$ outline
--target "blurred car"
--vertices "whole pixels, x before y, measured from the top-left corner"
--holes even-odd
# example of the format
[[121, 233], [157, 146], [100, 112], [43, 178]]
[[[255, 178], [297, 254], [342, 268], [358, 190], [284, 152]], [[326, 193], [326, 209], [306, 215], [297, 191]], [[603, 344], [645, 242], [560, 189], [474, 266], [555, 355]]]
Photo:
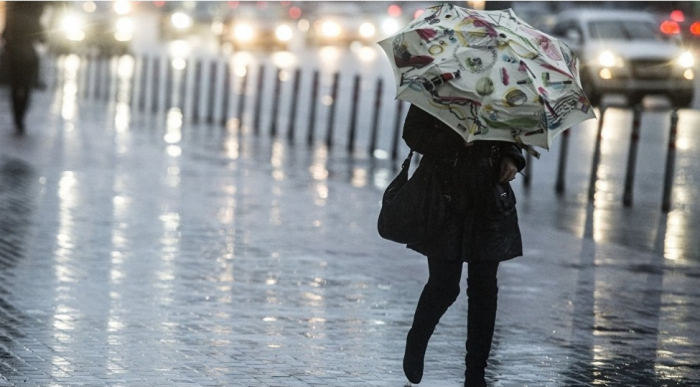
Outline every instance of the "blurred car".
[[691, 104], [694, 95], [695, 59], [691, 52], [682, 48], [675, 39], [670, 39], [662, 34], [652, 14], [646, 12], [611, 10], [594, 10], [576, 9], [559, 14], [551, 32], [568, 44], [578, 57], [581, 65], [580, 74], [583, 89], [592, 104], [598, 104], [602, 96], [607, 93], [624, 94], [628, 99], [628, 104], [638, 104], [646, 95], [659, 94], [667, 95], [675, 107], [685, 107]]
[[354, 42], [359, 42], [363, 44], [373, 44], [385, 37], [392, 34], [412, 19], [412, 15], [407, 18], [398, 4], [391, 4], [387, 10], [386, 3], [354, 2], [320, 2], [308, 11], [310, 24], [306, 37], [307, 44], [312, 46], [335, 45], [348, 45]]
[[662, 13], [658, 14], [659, 31], [668, 36], [679, 39], [681, 45], [692, 49], [697, 52], [700, 48], [700, 18], [687, 16], [682, 10], [677, 9], [667, 13]]
[[259, 8], [257, 3], [251, 2], [237, 5], [234, 9], [230, 9], [221, 20], [214, 23], [219, 25], [218, 32], [221, 46], [229, 45], [236, 50], [253, 50], [257, 49], [270, 50], [276, 49], [285, 50], [289, 49], [294, 39], [299, 33], [298, 29], [288, 16], [287, 7], [280, 4], [265, 4], [263, 8]]
[[106, 56], [123, 55], [129, 52], [135, 29], [135, 23], [131, 15], [131, 3], [123, 1], [116, 2], [61, 2], [51, 7], [48, 19], [48, 30], [47, 45], [49, 52], [60, 55], [69, 53], [84, 54], [94, 54], [100, 56]]
[[213, 17], [217, 12], [219, 5], [215, 3], [207, 2], [164, 2], [160, 9], [159, 37], [163, 41], [181, 40], [194, 36], [201, 36], [210, 32]]

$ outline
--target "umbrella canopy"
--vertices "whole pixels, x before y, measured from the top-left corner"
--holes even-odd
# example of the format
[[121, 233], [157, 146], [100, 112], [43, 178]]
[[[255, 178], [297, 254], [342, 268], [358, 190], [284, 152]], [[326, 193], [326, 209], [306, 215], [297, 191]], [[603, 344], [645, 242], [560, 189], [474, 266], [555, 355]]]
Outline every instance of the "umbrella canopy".
[[476, 11], [446, 3], [428, 9], [418, 18], [396, 34], [379, 42], [389, 59], [395, 73], [398, 98], [415, 104], [444, 122], [469, 142], [477, 140], [497, 140], [515, 142], [530, 148], [535, 145], [548, 150], [554, 137], [565, 130], [585, 120], [596, 117], [590, 103], [581, 88], [578, 61], [567, 46], [556, 39], [532, 27], [517, 17], [511, 9], [500, 11]]

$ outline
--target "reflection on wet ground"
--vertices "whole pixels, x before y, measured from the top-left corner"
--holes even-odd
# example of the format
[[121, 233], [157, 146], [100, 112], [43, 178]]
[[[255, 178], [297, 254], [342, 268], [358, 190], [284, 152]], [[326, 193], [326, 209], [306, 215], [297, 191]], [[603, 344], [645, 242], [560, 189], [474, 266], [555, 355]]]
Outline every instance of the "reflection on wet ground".
[[[0, 385], [68, 385], [337, 386], [358, 385], [399, 386], [405, 382], [400, 365], [405, 335], [428, 269], [420, 256], [377, 237], [375, 221], [382, 189], [396, 172], [388, 160], [370, 160], [361, 152], [354, 156], [317, 144], [312, 147], [252, 134], [249, 127], [192, 125], [175, 109], [158, 115], [133, 113], [117, 101], [106, 110], [100, 101], [76, 102], [67, 86], [57, 96], [37, 95], [37, 103], [52, 107], [48, 118], [35, 118], [24, 138], [5, 133], [0, 144], [0, 312]], [[700, 268], [691, 226], [697, 223], [697, 206], [687, 199], [697, 191], [692, 157], [696, 144], [680, 152], [673, 212], [661, 213], [657, 162], [664, 154], [652, 122], [642, 130], [645, 159], [639, 159], [635, 205], [625, 209], [620, 202], [625, 153], [604, 147], [599, 182], [602, 188], [593, 205], [585, 201], [594, 128], [585, 125], [573, 137], [566, 194], [558, 197], [553, 191], [557, 151], [548, 152], [533, 167], [531, 188], [516, 184], [526, 247], [525, 257], [502, 265], [499, 318], [490, 373], [495, 386], [694, 386], [700, 378], [699, 346]], [[461, 385], [466, 298], [462, 296], [441, 322], [429, 349], [424, 386]], [[617, 111], [605, 128], [625, 150], [627, 111]], [[684, 112], [683, 137], [694, 127], [695, 113]]]

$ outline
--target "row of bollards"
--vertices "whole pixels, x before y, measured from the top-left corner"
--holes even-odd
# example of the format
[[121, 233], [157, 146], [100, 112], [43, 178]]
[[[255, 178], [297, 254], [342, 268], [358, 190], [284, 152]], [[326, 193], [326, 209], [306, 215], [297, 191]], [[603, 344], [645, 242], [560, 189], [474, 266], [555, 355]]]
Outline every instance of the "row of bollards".
[[[237, 118], [238, 127], [243, 126], [248, 97], [253, 93], [252, 110], [252, 132], [256, 135], [261, 134], [261, 119], [264, 106], [269, 106], [271, 121], [268, 134], [277, 137], [279, 133], [278, 118], [282, 102], [282, 69], [276, 68], [272, 96], [265, 95], [267, 65], [260, 64], [255, 75], [256, 79], [251, 80], [251, 66], [246, 67], [241, 76], [237, 94], [237, 110], [231, 115], [229, 109], [231, 95], [235, 90], [229, 61], [213, 59], [208, 63], [202, 59], [184, 61], [178, 69], [178, 75], [172, 59], [159, 56], [144, 56], [134, 60], [134, 70], [130, 80], [129, 97], [134, 109], [140, 112], [156, 113], [176, 107], [195, 124], [202, 122], [212, 125], [226, 126], [231, 118]], [[108, 66], [110, 59], [100, 59], [93, 57], [83, 57], [82, 62], [86, 69], [84, 77], [81, 81], [85, 85], [84, 98], [109, 98], [109, 80], [116, 77], [114, 66]], [[323, 141], [330, 150], [334, 145], [336, 120], [341, 73], [337, 72], [332, 75], [329, 95], [323, 104], [328, 106], [326, 131]], [[353, 91], [350, 108], [350, 122], [347, 134], [347, 151], [352, 154], [356, 149], [360, 105], [363, 81], [359, 74], [353, 77]], [[309, 108], [306, 141], [309, 146], [313, 145], [316, 138], [315, 129], [318, 110], [321, 74], [315, 69], [312, 74], [311, 92], [306, 101]], [[292, 71], [289, 122], [287, 129], [287, 139], [291, 141], [295, 138], [296, 123], [302, 103], [299, 99], [303, 72], [298, 68]], [[376, 82], [376, 98], [373, 106], [371, 130], [367, 151], [371, 156], [377, 148], [380, 126], [379, 121], [383, 114], [381, 100], [384, 95], [383, 80], [379, 77]], [[396, 122], [402, 121], [403, 107], [399, 100], [396, 109]], [[191, 106], [186, 112], [185, 97], [191, 98]], [[254, 84], [255, 92], [247, 93], [248, 84]], [[395, 136], [391, 149], [397, 148], [399, 139]], [[392, 160], [398, 159], [398, 152], [392, 152]], [[193, 65], [192, 74], [183, 71]], [[206, 65], [209, 71], [205, 73]]]
[[[640, 140], [642, 108], [638, 105], [633, 108], [633, 117], [624, 184], [622, 201], [625, 208], [633, 205], [633, 191], [637, 159], [638, 149]], [[671, 113], [670, 133], [665, 166], [662, 205], [662, 210], [666, 212], [671, 209], [671, 195], [675, 165], [675, 159], [678, 116], [678, 112], [674, 109]], [[601, 105], [596, 135], [588, 190], [588, 201], [594, 201], [598, 171], [600, 163], [603, 125], [607, 106]], [[555, 190], [558, 194], [563, 193], [565, 188], [565, 175], [569, 144], [569, 130], [562, 134]], [[530, 173], [527, 173], [524, 185], [529, 186]]]
[[[129, 95], [135, 109], [145, 113], [148, 104], [153, 113], [173, 107], [179, 107], [183, 115], [189, 114], [193, 123], [205, 122], [225, 127], [230, 120], [229, 108], [231, 93], [235, 90], [229, 61], [211, 60], [208, 64], [209, 71], [205, 75], [206, 61], [198, 58], [194, 62], [190, 91], [186, 72], [181, 71], [178, 84], [175, 80], [175, 69], [170, 58], [144, 56], [135, 62], [139, 77], [132, 74], [130, 81]], [[279, 133], [278, 120], [282, 91], [282, 69], [277, 68], [272, 97], [267, 100], [264, 92], [267, 67], [260, 63], [256, 74], [253, 107], [253, 133], [259, 136], [261, 128], [261, 117], [264, 101], [271, 106], [271, 121], [268, 133], [275, 138]], [[114, 60], [84, 58], [82, 97], [89, 99], [106, 99], [117, 89], [111, 81], [115, 76]], [[636, 106], [633, 111], [633, 119], [624, 185], [623, 206], [632, 206], [634, 181], [641, 126], [641, 106]], [[677, 132], [678, 114], [673, 110], [672, 115], [664, 181], [662, 209], [667, 212], [671, 206], [671, 193], [675, 162], [675, 141]], [[359, 105], [362, 100], [362, 78], [356, 74], [353, 79], [346, 152], [353, 154], [356, 150]], [[378, 77], [374, 90], [375, 94], [367, 152], [372, 158], [378, 147], [378, 136], [384, 91], [383, 79]], [[320, 74], [318, 70], [313, 70], [308, 105], [306, 143], [310, 146], [315, 143], [315, 131], [320, 85]], [[333, 147], [338, 95], [341, 73], [335, 72], [332, 77], [324, 142], [329, 150]], [[596, 184], [601, 155], [602, 132], [607, 106], [601, 104], [588, 189], [588, 200], [593, 201], [596, 190]], [[292, 76], [287, 138], [291, 143], [295, 137], [297, 116], [299, 112], [302, 71], [297, 67]], [[555, 187], [557, 194], [564, 193], [570, 134], [568, 130], [562, 133]], [[234, 116], [242, 127], [248, 96], [247, 90], [250, 83], [251, 65], [241, 73], [237, 96], [237, 109]], [[391, 160], [398, 160], [404, 108], [404, 102], [397, 100], [395, 108], [393, 132], [390, 155]], [[531, 184], [533, 172], [531, 155], [526, 153], [528, 168], [522, 183], [528, 188]], [[191, 108], [186, 113], [184, 95], [191, 95]], [[187, 69], [190, 63], [186, 61], [179, 69]], [[220, 86], [221, 98], [216, 99], [216, 91]], [[207, 85], [208, 80], [208, 93], [202, 93], [202, 88]], [[56, 78], [54, 85], [58, 87], [60, 80]], [[173, 99], [179, 94], [176, 104]], [[161, 79], [163, 71], [166, 79]], [[173, 87], [179, 86], [176, 93]], [[217, 110], [220, 116], [214, 117]]]

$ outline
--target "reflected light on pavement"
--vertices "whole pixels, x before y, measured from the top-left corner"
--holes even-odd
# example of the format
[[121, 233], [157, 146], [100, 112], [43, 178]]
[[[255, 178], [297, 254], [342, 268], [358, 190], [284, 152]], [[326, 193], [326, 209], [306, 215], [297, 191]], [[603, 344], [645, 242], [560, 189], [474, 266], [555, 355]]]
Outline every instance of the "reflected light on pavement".
[[667, 219], [666, 233], [664, 241], [664, 253], [663, 251], [664, 258], [675, 261], [682, 257], [684, 246], [683, 240], [688, 237], [687, 235], [687, 222], [686, 215], [680, 210], [676, 210], [669, 213]]
[[229, 135], [224, 143], [225, 155], [229, 160], [235, 160], [239, 158], [239, 149], [240, 145], [238, 139], [233, 135]]
[[[325, 206], [328, 195], [328, 189], [327, 180], [329, 173], [327, 169], [328, 153], [328, 149], [321, 145], [314, 150], [312, 163], [309, 170], [313, 179], [317, 181], [314, 184], [316, 196], [314, 199], [314, 203], [318, 206]], [[322, 225], [319, 222], [318, 226]]]
[[[131, 84], [131, 80], [134, 74], [135, 64], [133, 57], [125, 55], [119, 58], [117, 70], [118, 79], [117, 82], [118, 87], [117, 96], [117, 102], [115, 110], [115, 115], [114, 122], [116, 133], [123, 133], [128, 130], [130, 118], [130, 103], [129, 99]], [[123, 144], [118, 144], [118, 153], [124, 153], [125, 149]]]
[[77, 94], [78, 90], [77, 81], [78, 72], [81, 64], [80, 58], [74, 54], [66, 56], [63, 63], [64, 67], [64, 80], [62, 100], [61, 113], [62, 118], [69, 121], [73, 119], [77, 110]]
[[352, 174], [351, 183], [353, 187], [360, 188], [367, 186], [368, 175], [368, 171], [363, 168], [353, 168]]
[[282, 168], [284, 159], [284, 147], [282, 143], [277, 139], [273, 144], [271, 157], [270, 161], [272, 168], [272, 176], [275, 181], [280, 181], [285, 179], [285, 175]]
[[166, 133], [163, 138], [166, 143], [171, 144], [176, 144], [180, 142], [182, 137], [181, 130], [183, 121], [182, 118], [182, 114], [179, 108], [172, 108], [168, 111], [167, 118], [166, 129]]

